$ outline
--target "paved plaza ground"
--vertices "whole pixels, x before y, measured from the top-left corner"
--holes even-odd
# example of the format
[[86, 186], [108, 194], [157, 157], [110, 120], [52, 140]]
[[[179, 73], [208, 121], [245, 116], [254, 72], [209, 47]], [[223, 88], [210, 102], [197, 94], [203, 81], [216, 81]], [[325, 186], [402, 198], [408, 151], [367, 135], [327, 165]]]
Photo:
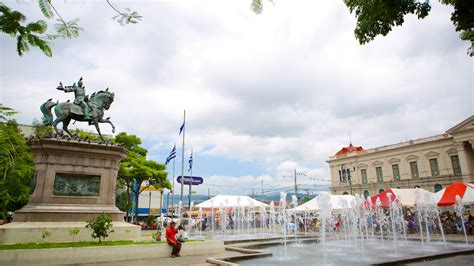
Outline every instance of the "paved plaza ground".
[[240, 253], [227, 251], [220, 254], [211, 255], [191, 256], [185, 256], [174, 258], [169, 257], [167, 258], [159, 258], [153, 259], [135, 260], [119, 261], [109, 262], [97, 263], [77, 264], [74, 265], [84, 265], [84, 266], [88, 265], [92, 266], [93, 265], [100, 265], [104, 266], [109, 265], [168, 265], [179, 266], [192, 265], [196, 266], [205, 265], [212, 265], [214, 264], [207, 263], [206, 259], [210, 257], [218, 257], [236, 255]]

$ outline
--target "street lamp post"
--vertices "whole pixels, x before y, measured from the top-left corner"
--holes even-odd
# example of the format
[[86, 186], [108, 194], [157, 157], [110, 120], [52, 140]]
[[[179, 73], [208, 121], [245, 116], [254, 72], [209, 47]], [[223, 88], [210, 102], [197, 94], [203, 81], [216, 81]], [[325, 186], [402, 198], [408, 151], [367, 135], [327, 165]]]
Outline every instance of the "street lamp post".
[[[346, 183], [346, 177], [349, 184], [350, 194], [351, 195], [353, 195], [352, 184], [351, 172], [350, 168], [346, 168], [346, 165], [342, 164], [344, 165], [341, 165], [341, 169], [339, 171], [340, 183]], [[355, 167], [353, 167], [353, 172], [355, 171]]]

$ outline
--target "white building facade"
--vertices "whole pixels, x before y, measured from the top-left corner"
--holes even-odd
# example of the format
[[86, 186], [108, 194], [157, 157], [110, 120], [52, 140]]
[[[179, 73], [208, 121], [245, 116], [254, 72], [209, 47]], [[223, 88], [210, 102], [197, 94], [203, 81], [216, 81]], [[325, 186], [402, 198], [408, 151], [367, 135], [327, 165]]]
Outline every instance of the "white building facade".
[[[331, 184], [330, 189], [332, 194], [356, 194], [368, 196], [377, 194], [388, 188], [410, 188], [419, 187], [434, 192], [438, 191], [456, 181], [474, 183], [474, 116], [472, 116], [442, 134], [434, 136], [366, 150], [361, 147], [353, 147], [351, 143], [349, 147], [344, 148], [328, 160], [331, 178]], [[345, 175], [340, 173], [342, 168], [346, 171]], [[351, 179], [347, 174], [349, 170]]]

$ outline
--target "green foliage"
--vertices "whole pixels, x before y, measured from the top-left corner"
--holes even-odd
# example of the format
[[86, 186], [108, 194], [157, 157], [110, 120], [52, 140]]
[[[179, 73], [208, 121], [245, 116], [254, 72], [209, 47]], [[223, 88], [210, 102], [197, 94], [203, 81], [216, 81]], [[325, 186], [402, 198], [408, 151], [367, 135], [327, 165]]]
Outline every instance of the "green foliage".
[[305, 203], [312, 199], [313, 198], [308, 195], [304, 195], [303, 200], [302, 198], [301, 204]]
[[0, 216], [5, 218], [8, 211], [14, 211], [25, 205], [28, 201], [30, 193], [30, 188], [34, 172], [33, 157], [29, 150], [25, 139], [21, 133], [15, 120], [10, 120], [5, 123], [0, 123], [0, 210]]
[[129, 24], [136, 24], [140, 21], [142, 20], [142, 16], [140, 15], [135, 11], [131, 11], [130, 9], [126, 8], [120, 13], [112, 18], [115, 20], [122, 26]]
[[474, 1], [467, 0], [441, 0], [442, 3], [446, 5], [450, 5], [454, 7], [454, 11], [451, 15], [451, 20], [455, 26], [455, 31], [474, 31]]
[[344, 0], [351, 13], [354, 13], [357, 18], [357, 23], [355, 31], [355, 35], [361, 44], [365, 44], [373, 40], [378, 35], [386, 35], [391, 31], [393, 26], [401, 26], [404, 22], [404, 16], [408, 14], [416, 14], [419, 18], [423, 18], [427, 16], [431, 8], [429, 2], [419, 2], [416, 0], [374, 0], [370, 1], [360, 0]]
[[90, 228], [92, 230], [92, 234], [91, 235], [94, 239], [98, 238], [99, 242], [107, 237], [108, 237], [109, 233], [113, 232], [112, 227], [112, 220], [110, 215], [105, 213], [101, 213], [96, 219], [94, 219], [86, 221], [86, 228]]
[[[160, 244], [164, 244], [167, 242], [163, 241], [158, 243], [149, 241], [141, 241], [123, 240], [118, 241], [107, 241], [99, 243], [97, 242], [83, 241], [79, 242], [57, 243], [26, 243], [7, 245], [0, 245], [0, 250], [10, 250], [33, 249], [38, 249], [61, 248], [71, 248], [90, 247], [99, 246], [97, 245], [104, 246], [112, 246], [135, 245], [139, 245]], [[190, 240], [187, 242], [198, 242], [195, 240]], [[126, 229], [125, 232], [129, 232], [130, 234], [130, 229]]]
[[[141, 139], [134, 135], [129, 135], [123, 132], [117, 135], [114, 140], [115, 143], [123, 146], [129, 150], [129, 152], [125, 158], [120, 162], [118, 177], [118, 181], [126, 188], [127, 194], [126, 202], [127, 200], [127, 210], [130, 210], [130, 197], [132, 192], [137, 196], [146, 188], [152, 186], [159, 188], [166, 188], [171, 189], [171, 184], [167, 179], [167, 172], [165, 172], [166, 166], [155, 162], [146, 158], [147, 150], [141, 146]], [[148, 186], [135, 188], [134, 184], [142, 184], [147, 182]], [[138, 209], [137, 209], [135, 215], [138, 216]]]
[[261, 14], [263, 10], [263, 5], [262, 0], [252, 0], [251, 6], [251, 10], [257, 14]]
[[80, 232], [80, 228], [71, 228], [70, 230], [69, 228], [69, 233], [72, 237], [73, 238], [73, 242], [75, 242], [75, 236], [77, 236]]
[[79, 129], [73, 129], [75, 130], [71, 130], [71, 134], [72, 133], [74, 137], [76, 137], [80, 139], [100, 140], [100, 139], [99, 135], [94, 133], [90, 131], [87, 131]]
[[126, 212], [128, 211], [129, 198], [125, 192], [121, 192], [123, 193], [117, 193], [116, 195], [116, 199], [115, 203], [116, 207], [120, 209], [121, 211]]
[[9, 120], [10, 117], [18, 113], [19, 112], [14, 111], [13, 109], [2, 105], [2, 103], [0, 103], [0, 122], [1, 120], [5, 121]]
[[70, 39], [75, 38], [79, 36], [79, 32], [84, 30], [78, 25], [80, 19], [76, 18], [71, 21], [67, 22], [62, 21], [61, 19], [56, 19], [57, 23], [55, 25], [56, 34], [48, 35], [48, 39], [49, 38], [53, 40], [59, 38]]
[[11, 36], [17, 40], [17, 53], [21, 56], [30, 49], [30, 46], [38, 47], [45, 55], [51, 57], [52, 53], [48, 43], [42, 35], [47, 29], [47, 25], [45, 21], [41, 20], [35, 22], [31, 22], [24, 27], [21, 23], [25, 21], [26, 17], [20, 12], [12, 10], [4, 4], [0, 2], [0, 31]]
[[50, 125], [44, 125], [37, 120], [35, 119], [33, 122], [34, 132], [34, 136], [39, 138], [52, 137], [54, 134], [54, 130], [52, 126]]
[[111, 4], [109, 0], [107, 0], [107, 2], [112, 9], [119, 14], [117, 14], [117, 15], [112, 18], [117, 21], [119, 24], [123, 26], [129, 24], [137, 24], [138, 22], [142, 20], [142, 16], [137, 13], [139, 12], [133, 11], [132, 11], [128, 8], [123, 9], [122, 11], [117, 7], [115, 5]]
[[49, 240], [49, 238], [52, 234], [52, 232], [47, 229], [45, 229], [42, 231], [42, 235], [43, 241], [46, 241], [47, 237]]
[[[404, 16], [408, 14], [416, 14], [419, 19], [425, 18], [428, 15], [431, 8], [429, 1], [413, 0], [373, 0], [369, 1], [363, 0], [343, 0], [349, 9], [351, 13], [354, 13], [357, 19], [357, 24], [354, 33], [360, 44], [365, 44], [373, 40], [378, 35], [386, 35], [391, 31], [393, 26], [401, 26], [404, 22]], [[441, 4], [453, 6], [454, 10], [451, 15], [451, 20], [455, 26], [455, 30], [461, 32], [460, 37], [463, 40], [471, 40], [471, 45], [474, 44], [474, 1], [470, 0], [440, 0]]]
[[46, 18], [50, 19], [54, 18], [54, 15], [51, 4], [51, 0], [38, 0], [38, 4], [40, 9], [42, 13]]
[[141, 139], [134, 135], [129, 135], [124, 132], [122, 132], [115, 136], [114, 141], [114, 142], [123, 146], [128, 149], [131, 153], [135, 153], [138, 156], [146, 156], [146, 155], [148, 151], [144, 148], [140, 146], [142, 144]]

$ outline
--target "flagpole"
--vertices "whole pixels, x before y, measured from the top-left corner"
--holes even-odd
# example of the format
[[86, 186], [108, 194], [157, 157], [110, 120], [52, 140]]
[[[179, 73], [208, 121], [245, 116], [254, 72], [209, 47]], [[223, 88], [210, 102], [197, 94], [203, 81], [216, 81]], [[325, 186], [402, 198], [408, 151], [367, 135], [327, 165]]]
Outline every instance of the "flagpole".
[[173, 159], [173, 180], [172, 195], [172, 201], [171, 210], [173, 210], [173, 215], [174, 213], [174, 199], [175, 183], [175, 156]]
[[191, 180], [191, 182], [190, 180], [189, 187], [189, 196], [188, 194], [189, 200], [189, 209], [191, 212], [191, 202], [192, 186], [192, 181], [193, 173], [192, 175], [194, 159], [193, 156], [193, 148], [191, 151], [190, 172]]
[[184, 109], [183, 126], [183, 132], [182, 149], [182, 159], [181, 176], [181, 191], [180, 198], [182, 203], [183, 201], [183, 194], [184, 190], [183, 186], [184, 180], [184, 158], [185, 140], [185, 127], [186, 129], [185, 120], [185, 115], [186, 113]]

